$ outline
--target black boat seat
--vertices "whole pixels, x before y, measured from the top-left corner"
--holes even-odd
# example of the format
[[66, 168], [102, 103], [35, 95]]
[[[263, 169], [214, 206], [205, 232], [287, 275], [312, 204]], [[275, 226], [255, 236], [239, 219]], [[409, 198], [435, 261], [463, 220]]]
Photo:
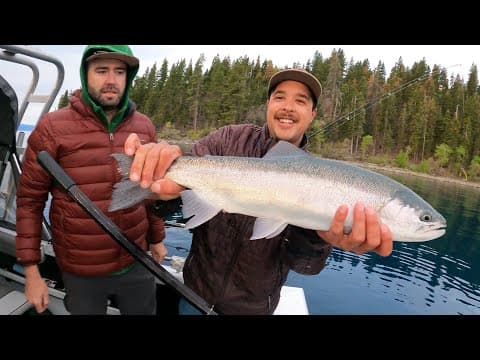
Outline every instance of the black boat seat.
[[[18, 155], [16, 145], [16, 135], [18, 124], [18, 102], [16, 94], [14, 90], [10, 85], [5, 78], [0, 75], [0, 188], [3, 181], [12, 176], [10, 181], [14, 181], [12, 171], [6, 171], [8, 162], [15, 158], [18, 160]], [[16, 234], [14, 221], [9, 218], [5, 219], [0, 217], [0, 252], [16, 257], [15, 240]], [[7, 198], [14, 195], [10, 193], [4, 193], [2, 188], [0, 194], [0, 216], [6, 213], [5, 206], [11, 206], [12, 202], [7, 202]], [[41, 251], [41, 259], [44, 260], [44, 251], [42, 246]], [[15, 208], [8, 208], [11, 213]], [[12, 188], [15, 192], [15, 187]]]
[[15, 143], [18, 117], [18, 104], [17, 97], [13, 89], [6, 80], [0, 74], [0, 122], [2, 131], [0, 133], [0, 181], [3, 177], [4, 172], [12, 151], [16, 151], [16, 147]]
[[[12, 152], [16, 151], [16, 132], [18, 116], [18, 104], [17, 97], [13, 89], [6, 80], [0, 75], [0, 159], [0, 185], [4, 176], [10, 176], [10, 171], [5, 171], [8, 163], [11, 157]], [[0, 251], [15, 257], [15, 224], [10, 224], [0, 219], [1, 230], [0, 228]], [[0, 206], [6, 207], [6, 199], [1, 192]], [[6, 210], [3, 207], [2, 213]]]

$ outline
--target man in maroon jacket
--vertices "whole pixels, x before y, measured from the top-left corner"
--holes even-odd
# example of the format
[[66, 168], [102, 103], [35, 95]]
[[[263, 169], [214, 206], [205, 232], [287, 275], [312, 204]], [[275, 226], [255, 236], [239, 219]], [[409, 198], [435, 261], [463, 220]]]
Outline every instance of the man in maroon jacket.
[[[185, 283], [214, 307], [218, 313], [234, 315], [251, 314], [272, 314], [278, 304], [281, 288], [286, 281], [289, 270], [304, 274], [317, 274], [322, 270], [333, 246], [359, 254], [372, 251], [386, 257], [392, 250], [392, 236], [388, 227], [380, 223], [378, 216], [373, 208], [357, 203], [354, 208], [352, 231], [345, 235], [342, 228], [349, 209], [346, 205], [340, 206], [328, 231], [315, 231], [290, 225], [278, 235], [268, 239], [249, 240], [256, 219], [248, 216], [221, 212], [208, 221], [193, 229], [192, 245], [183, 270]], [[269, 81], [266, 120], [264, 127], [247, 124], [225, 126], [200, 139], [193, 147], [190, 155], [199, 156], [205, 155], [262, 157], [280, 140], [284, 140], [304, 149], [307, 144], [306, 132], [317, 113], [316, 108], [321, 91], [321, 86], [318, 80], [308, 72], [297, 69], [289, 69], [275, 73]], [[171, 162], [182, 153], [179, 148], [165, 143], [141, 145], [138, 136], [132, 134], [125, 144], [125, 152], [135, 156], [130, 173], [130, 180], [141, 181], [141, 187], [150, 187], [163, 200], [177, 199], [184, 188], [163, 177]], [[199, 311], [182, 298], [179, 307], [181, 314], [195, 314]]]
[[[156, 142], [155, 128], [149, 118], [137, 111], [134, 103], [129, 100], [129, 91], [139, 67], [139, 62], [128, 45], [89, 45], [84, 49], [80, 69], [82, 88], [71, 96], [69, 106], [47, 114], [41, 118], [29, 138], [17, 195], [17, 229], [16, 249], [18, 262], [23, 265], [26, 278], [25, 295], [40, 313], [47, 308], [49, 300], [48, 288], [39, 271], [42, 215], [49, 192], [53, 195], [49, 214], [53, 236], [53, 245], [57, 262], [62, 274], [66, 292], [65, 305], [71, 314], [106, 314], [108, 300], [114, 298], [122, 314], [154, 314], [156, 310], [156, 288], [154, 276], [117, 243], [74, 201], [64, 194], [37, 162], [37, 154], [44, 149], [57, 161], [85, 194], [103, 211], [107, 213], [114, 184], [120, 180], [116, 162], [110, 154], [120, 152], [129, 133], [136, 132], [140, 141]], [[108, 214], [112, 221], [118, 225], [127, 237], [147, 251], [149, 243], [154, 258], [161, 263], [167, 252], [163, 242], [165, 232], [163, 220], [147, 211], [147, 200], [133, 207]]]

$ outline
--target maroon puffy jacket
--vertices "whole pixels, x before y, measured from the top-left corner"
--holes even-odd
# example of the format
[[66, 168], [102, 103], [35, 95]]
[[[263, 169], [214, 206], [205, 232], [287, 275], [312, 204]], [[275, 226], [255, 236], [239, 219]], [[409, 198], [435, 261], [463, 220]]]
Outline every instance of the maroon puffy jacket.
[[113, 239], [72, 199], [57, 186], [52, 179], [36, 160], [38, 152], [45, 150], [52, 156], [80, 188], [113, 222], [117, 224], [129, 239], [146, 250], [147, 246], [147, 237], [150, 243], [158, 243], [164, 239], [165, 232], [163, 219], [150, 214], [146, 207], [147, 201], [126, 209], [108, 213], [113, 185], [121, 179], [115, 159], [110, 154], [123, 151], [124, 142], [130, 133], [137, 133], [143, 142], [156, 142], [155, 130], [151, 121], [144, 115], [136, 111], [134, 104], [130, 103], [124, 119], [111, 135], [89, 106], [80, 97], [78, 90], [70, 101], [70, 106], [44, 115], [29, 138], [17, 194], [16, 250], [18, 262], [23, 265], [37, 264], [40, 260], [41, 220], [48, 194], [52, 193], [50, 220], [54, 239], [53, 244], [57, 262], [61, 270], [83, 276], [99, 276], [118, 271], [134, 261], [133, 257]]

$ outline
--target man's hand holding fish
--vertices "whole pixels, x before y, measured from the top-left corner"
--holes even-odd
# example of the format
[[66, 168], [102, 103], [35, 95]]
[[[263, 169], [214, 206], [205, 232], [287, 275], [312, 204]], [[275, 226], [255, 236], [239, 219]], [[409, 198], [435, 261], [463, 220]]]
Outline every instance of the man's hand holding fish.
[[393, 246], [392, 235], [387, 225], [381, 223], [375, 210], [358, 202], [354, 208], [352, 230], [347, 234], [344, 233], [344, 223], [348, 213], [348, 205], [341, 205], [336, 212], [329, 230], [325, 231], [317, 230], [317, 234], [323, 239], [331, 245], [341, 249], [351, 251], [357, 254], [361, 254], [373, 251], [382, 256], [390, 256]]
[[130, 181], [140, 182], [140, 186], [146, 189], [151, 188], [151, 191], [156, 194], [156, 197], [161, 200], [171, 200], [179, 197], [181, 192], [186, 189], [172, 180], [164, 178], [168, 169], [177, 157], [181, 156], [182, 152], [179, 146], [169, 144], [165, 140], [157, 144], [152, 143], [142, 145], [137, 134], [130, 134], [125, 143], [125, 153], [131, 156], [135, 155], [130, 170]]

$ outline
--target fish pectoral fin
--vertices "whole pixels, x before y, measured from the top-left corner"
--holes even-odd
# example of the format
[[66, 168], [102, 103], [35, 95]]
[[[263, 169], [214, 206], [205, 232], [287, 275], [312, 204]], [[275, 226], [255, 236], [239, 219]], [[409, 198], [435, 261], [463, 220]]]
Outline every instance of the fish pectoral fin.
[[194, 228], [200, 225], [209, 220], [222, 210], [208, 203], [203, 200], [197, 195], [195, 191], [191, 190], [184, 190], [181, 194], [183, 204], [182, 209], [183, 217], [186, 219], [192, 217], [185, 224], [185, 228], [189, 229]]
[[272, 219], [264, 218], [257, 218], [254, 225], [253, 232], [252, 236], [251, 236], [250, 240], [254, 240], [264, 238], [271, 238], [281, 233], [285, 229], [288, 224], [281, 220]]

